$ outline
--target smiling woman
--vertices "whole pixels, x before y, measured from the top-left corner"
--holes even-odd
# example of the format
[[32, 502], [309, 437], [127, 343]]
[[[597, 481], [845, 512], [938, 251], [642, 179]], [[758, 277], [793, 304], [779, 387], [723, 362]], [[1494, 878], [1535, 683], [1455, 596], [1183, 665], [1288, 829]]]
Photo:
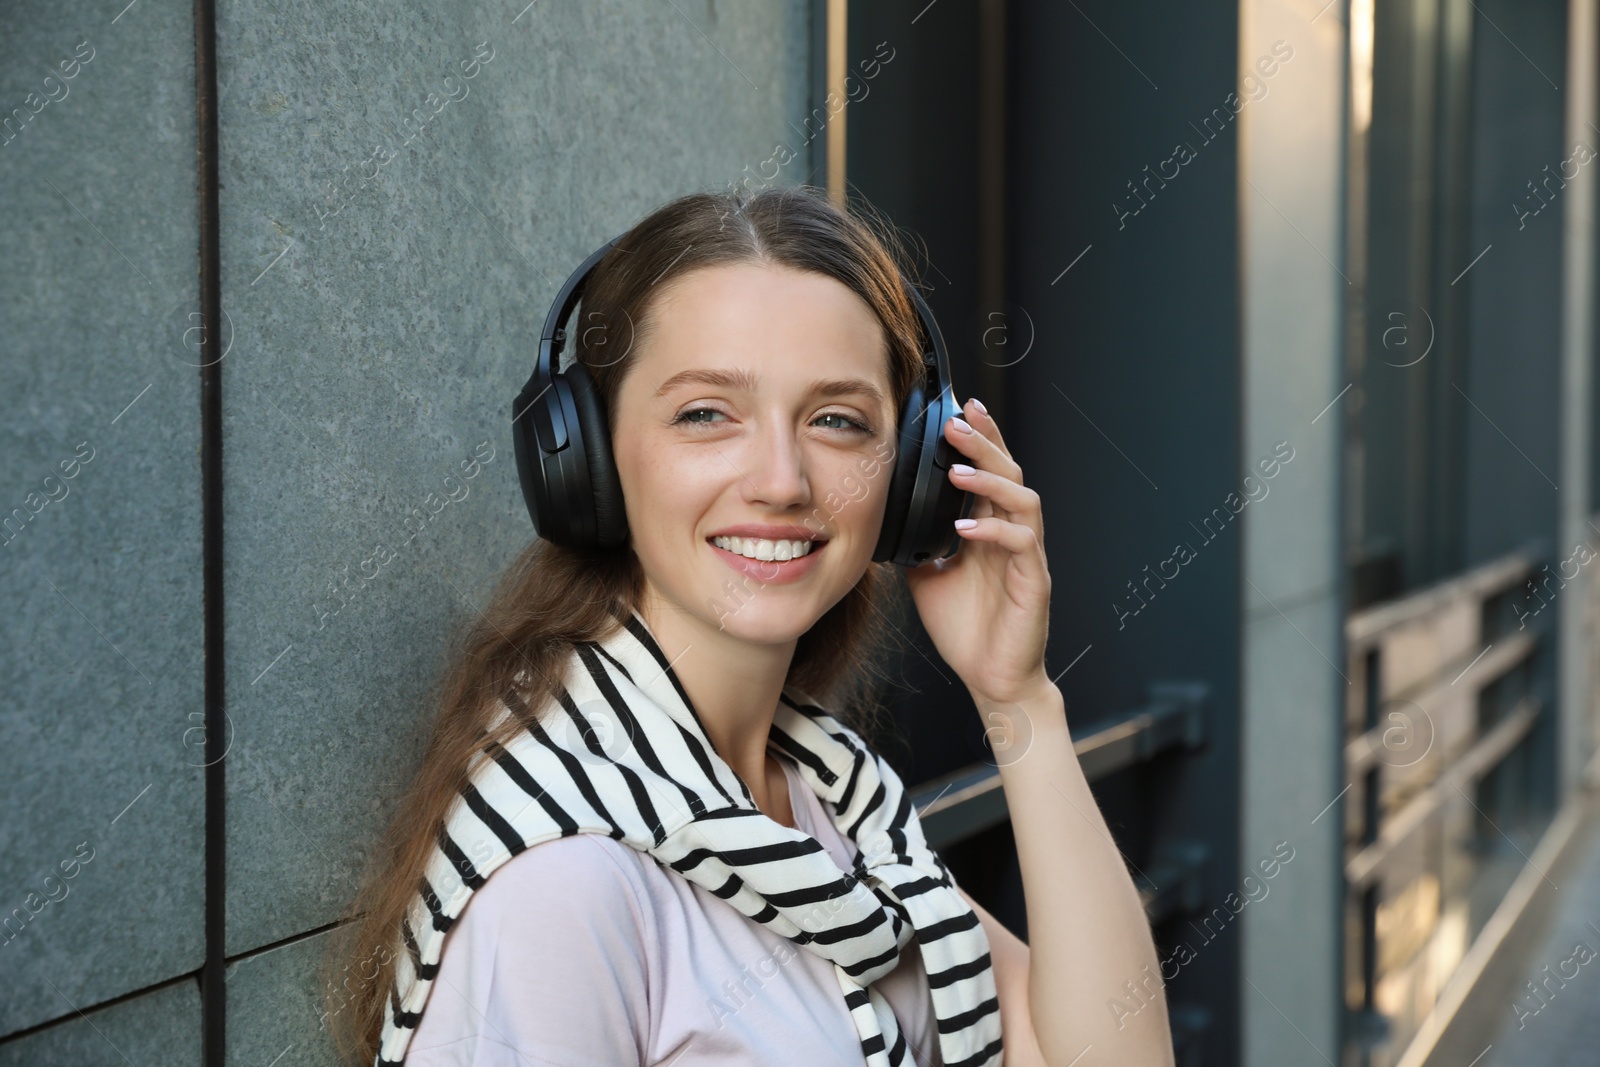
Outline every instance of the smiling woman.
[[[1028, 1009], [1044, 987], [1030, 976], [1029, 949], [965, 896], [926, 840], [904, 785], [871, 744], [869, 685], [894, 595], [910, 592], [938, 649], [984, 709], [998, 702], [1038, 716], [1042, 749], [1061, 759], [1061, 699], [1042, 672], [1048, 579], [1037, 543], [1038, 503], [976, 400], [960, 419], [944, 385], [929, 389], [921, 304], [898, 265], [896, 237], [803, 188], [686, 196], [661, 207], [588, 261], [556, 299], [563, 321], [581, 293], [583, 312], [570, 366], [550, 377], [566, 333], [547, 323], [539, 365], [516, 407], [518, 464], [538, 532], [463, 642], [445, 679], [431, 743], [326, 964], [336, 978], [351, 960], [384, 960], [333, 1021], [350, 1064], [431, 1066], [523, 1062], [603, 1064], [999, 1064], [1025, 1065], [1044, 1063]], [[1110, 966], [1154, 960], [1133, 887], [1119, 861], [1094, 853], [1083, 866], [1114, 893]], [[940, 528], [926, 536], [966, 552], [905, 552], [902, 531], [922, 531], [932, 514]], [[1061, 931], [1042, 975], [1057, 982], [1078, 934]], [[1028, 828], [1025, 876], [1057, 845]], [[1013, 769], [1007, 794], [1037, 793], [1045, 779]], [[1054, 819], [1053, 798], [1028, 801]], [[909, 570], [890, 560], [934, 558]]]

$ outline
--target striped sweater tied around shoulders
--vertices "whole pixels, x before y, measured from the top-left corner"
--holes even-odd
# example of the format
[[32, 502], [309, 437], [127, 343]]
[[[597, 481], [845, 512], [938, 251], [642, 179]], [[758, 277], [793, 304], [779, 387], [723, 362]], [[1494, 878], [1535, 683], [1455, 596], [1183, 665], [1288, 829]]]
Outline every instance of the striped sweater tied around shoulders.
[[538, 715], [512, 693], [501, 699], [500, 716], [517, 715], [525, 725], [505, 747], [487, 742], [437, 835], [435, 848], [400, 931], [405, 950], [398, 952], [374, 1067], [399, 1067], [430, 995], [447, 933], [473, 894], [500, 865], [540, 842], [581, 833], [598, 833], [622, 841], [705, 888], [754, 921], [832, 963], [868, 1067], [911, 1064], [911, 1053], [888, 1002], [872, 983], [893, 971], [914, 936], [926, 970], [944, 1067], [994, 1067], [1002, 1061], [1000, 1016], [988, 942], [976, 914], [958, 894], [948, 871], [927, 841], [898, 774], [859, 735], [801, 693], [785, 688], [769, 734], [769, 751], [792, 764], [857, 853], [852, 873], [841, 872], [818, 839], [761, 813], [744, 782], [715, 751], [688, 696], [640, 614], [633, 610], [609, 636], [575, 646], [553, 705]]

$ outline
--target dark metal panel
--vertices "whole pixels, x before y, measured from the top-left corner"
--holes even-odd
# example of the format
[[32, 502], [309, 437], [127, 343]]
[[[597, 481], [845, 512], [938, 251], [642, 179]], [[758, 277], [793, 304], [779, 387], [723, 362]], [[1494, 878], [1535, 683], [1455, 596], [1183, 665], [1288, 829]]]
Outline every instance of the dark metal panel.
[[[1472, 107], [1472, 256], [1484, 255], [1456, 285], [1468, 287], [1469, 327], [1466, 374], [1455, 400], [1467, 413], [1467, 566], [1515, 549], [1531, 534], [1553, 535], [1556, 528], [1556, 477], [1559, 452], [1559, 346], [1563, 203], [1559, 179], [1548, 178], [1571, 153], [1563, 150], [1564, 114], [1559, 87], [1565, 79], [1564, 0], [1484, 0], [1474, 29]], [[1514, 45], [1490, 25], [1515, 26]], [[1530, 213], [1519, 217], [1517, 204]]]
[[[974, 5], [895, 2], [850, 5], [847, 62], [852, 75], [848, 130], [848, 181], [851, 197], [898, 229], [910, 256], [909, 266], [940, 325], [950, 355], [954, 390], [959, 401], [978, 394], [999, 418], [1003, 403], [979, 391], [978, 262], [980, 249], [977, 10]], [[886, 756], [908, 782], [920, 782], [986, 758], [983, 727], [960, 680], [937, 656], [913, 609], [908, 604], [891, 620], [906, 644], [890, 669], [884, 695], [899, 735], [882, 739]], [[1020, 920], [1020, 912], [1004, 916], [1002, 922]]]
[[[1472, 244], [1488, 253], [1459, 283], [1469, 285], [1466, 372], [1456, 400], [1463, 405], [1466, 433], [1466, 564], [1471, 565], [1518, 547], [1529, 537], [1542, 538], [1546, 552], [1555, 549], [1560, 523], [1556, 488], [1560, 447], [1560, 353], [1562, 234], [1566, 205], [1559, 173], [1573, 146], [1563, 145], [1567, 4], [1561, 0], [1483, 0], [1474, 32], [1472, 106]], [[1526, 799], [1548, 816], [1555, 806], [1555, 716], [1541, 718], [1528, 742], [1532, 773]], [[1543, 703], [1554, 704], [1556, 656], [1541, 657], [1531, 684]], [[1515, 27], [1515, 47], [1488, 23]]]
[[[1196, 129], [1236, 91], [1238, 7], [1223, 2], [1142, 5], [1007, 3], [1003, 30], [983, 18], [995, 5], [920, 3], [852, 4], [848, 51], [851, 68], [885, 42], [895, 53], [849, 112], [849, 183], [913, 237], [929, 298], [950, 345], [958, 396], [988, 401], [1030, 484], [1043, 496], [1054, 592], [1048, 662], [1067, 700], [1074, 734], [1097, 738], [1083, 756], [1118, 845], [1149, 878], [1139, 878], [1164, 957], [1180, 938], [1182, 910], [1221, 903], [1237, 867], [1240, 543], [1234, 531], [1196, 532], [1257, 457], [1241, 457], [1235, 128], [1231, 121]], [[1000, 794], [967, 768], [992, 759], [965, 689], [936, 658], [912, 611], [894, 620], [911, 645], [894, 667], [888, 695], [903, 739], [888, 739], [886, 754], [908, 781], [974, 790], [959, 817], [983, 829], [941, 851], [959, 880], [1006, 924], [1026, 938], [1019, 873]], [[1239, 938], [1219, 936], [1168, 987], [1183, 1063], [1230, 1063], [1238, 1056]], [[1133, 726], [1115, 713], [1145, 703], [1152, 678], [1195, 678], [1210, 691], [1209, 746], [1110, 771], [1178, 721], [1165, 716]], [[1004, 290], [997, 307], [981, 267], [998, 243], [984, 222], [995, 169], [982, 146], [1003, 145]], [[1186, 138], [1199, 145], [1196, 158], [1134, 215], [1134, 188]], [[1196, 547], [1198, 556], [1167, 584], [1151, 577], [1182, 539]], [[984, 41], [1004, 35], [1005, 84], [987, 84]], [[986, 128], [998, 97], [1003, 100], [1004, 130]], [[1204, 1028], [1204, 1059], [1190, 1035]]]
[[[1094, 790], [1120, 847], [1151, 879], [1198, 844], [1208, 850], [1195, 879], [1178, 878], [1202, 910], [1221, 903], [1241, 863], [1238, 839], [1241, 544], [1235, 530], [1198, 529], [1259, 457], [1242, 455], [1238, 232], [1238, 135], [1229, 100], [1238, 101], [1239, 70], [1258, 58], [1238, 56], [1239, 6], [1218, 2], [1013, 4], [1010, 30], [1010, 284], [1015, 351], [1028, 353], [1010, 367], [1017, 449], [1029, 483], [1041, 492], [1054, 587], [1048, 664], [1058, 673], [1074, 729], [1093, 730], [1117, 710], [1141, 703], [1151, 678], [1192, 677], [1211, 687], [1207, 748], [1100, 779]], [[1209, 1016], [1202, 1043], [1187, 1047], [1195, 1062], [1225, 1065], [1239, 1060], [1240, 943], [1225, 932], [1172, 976], [1166, 989], [1180, 1048], [1203, 1012]], [[1165, 961], [1190, 931], [1182, 913], [1154, 926], [1158, 952]], [[1180, 542], [1195, 553], [1178, 571], [1169, 561]], [[1265, 80], [1265, 96], [1244, 106], [1270, 105], [1274, 83]], [[1193, 153], [1187, 163], [1171, 164], [1181, 143]]]

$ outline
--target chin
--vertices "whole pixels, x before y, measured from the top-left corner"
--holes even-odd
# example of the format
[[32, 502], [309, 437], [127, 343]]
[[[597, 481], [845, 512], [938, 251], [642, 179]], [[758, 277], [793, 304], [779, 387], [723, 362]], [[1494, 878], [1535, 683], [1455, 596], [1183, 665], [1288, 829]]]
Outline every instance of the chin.
[[811, 628], [824, 612], [811, 605], [796, 605], [792, 598], [757, 591], [755, 596], [740, 603], [733, 602], [731, 598], [723, 598], [722, 602], [728, 604], [729, 610], [723, 611], [712, 608], [708, 624], [737, 639], [754, 644], [771, 645], [785, 644], [794, 641]]

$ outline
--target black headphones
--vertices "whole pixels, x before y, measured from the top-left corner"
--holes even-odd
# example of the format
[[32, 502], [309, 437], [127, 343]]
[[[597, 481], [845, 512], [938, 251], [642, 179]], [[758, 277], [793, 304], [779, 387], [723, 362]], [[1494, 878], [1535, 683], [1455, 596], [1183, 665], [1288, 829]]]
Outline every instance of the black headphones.
[[[590, 255], [563, 284], [546, 316], [534, 371], [512, 406], [514, 448], [522, 490], [538, 537], [576, 549], [614, 549], [627, 543], [628, 526], [602, 402], [581, 359], [561, 372], [559, 358], [568, 336], [565, 324], [581, 296], [592, 269], [626, 234], [613, 238]], [[952, 522], [968, 516], [976, 497], [949, 482], [948, 466], [960, 457], [940, 432], [948, 417], [962, 413], [949, 386], [949, 365], [942, 335], [923, 297], [914, 286], [906, 285], [934, 351], [923, 353], [923, 373], [910, 391], [899, 425], [899, 443], [880, 537], [872, 559], [910, 566], [956, 554], [962, 541]]]

